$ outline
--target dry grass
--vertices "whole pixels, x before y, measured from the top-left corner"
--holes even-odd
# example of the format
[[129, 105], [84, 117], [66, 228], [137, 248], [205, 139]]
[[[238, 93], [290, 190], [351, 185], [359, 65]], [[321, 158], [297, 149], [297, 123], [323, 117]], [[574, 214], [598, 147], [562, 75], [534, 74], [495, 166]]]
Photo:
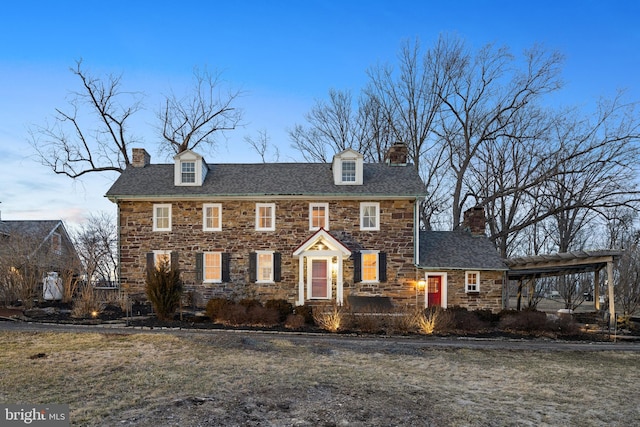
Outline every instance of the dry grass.
[[73, 425], [193, 426], [198, 425], [312, 426], [321, 425], [547, 426], [566, 425], [595, 426], [640, 425], [640, 352], [562, 352], [450, 349], [430, 348], [427, 340], [421, 349], [384, 348], [377, 352], [310, 341], [302, 344], [283, 336], [264, 337], [242, 334], [203, 333], [184, 336], [165, 334], [46, 333], [4, 332], [0, 334], [0, 401], [7, 403], [69, 403]]

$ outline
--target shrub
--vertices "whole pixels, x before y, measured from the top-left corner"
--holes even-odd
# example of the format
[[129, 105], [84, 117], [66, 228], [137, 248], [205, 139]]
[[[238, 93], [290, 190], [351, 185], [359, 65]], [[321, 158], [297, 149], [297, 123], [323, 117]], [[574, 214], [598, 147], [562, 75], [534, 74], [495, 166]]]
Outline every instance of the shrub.
[[273, 309], [267, 308], [260, 305], [258, 306], [252, 306], [247, 309], [247, 317], [248, 323], [255, 325], [269, 326], [273, 326], [279, 324], [279, 315], [277, 311]]
[[358, 330], [364, 333], [378, 333], [384, 331], [386, 324], [385, 320], [386, 316], [384, 316], [376, 312], [372, 311], [370, 312], [366, 312], [352, 313], [349, 317], [353, 328]]
[[436, 323], [441, 310], [433, 309], [432, 310], [426, 309], [428, 310], [419, 311], [415, 314], [414, 319], [415, 326], [420, 334], [421, 333], [429, 335], [434, 333], [436, 328]]
[[168, 320], [172, 318], [176, 310], [179, 306], [182, 295], [182, 282], [180, 278], [180, 272], [178, 269], [170, 268], [168, 262], [163, 261], [158, 267], [147, 271], [146, 285], [145, 289], [147, 297], [153, 306], [159, 320]]
[[265, 308], [272, 309], [278, 313], [278, 318], [279, 322], [284, 322], [288, 317], [288, 316], [294, 312], [293, 305], [287, 301], [283, 299], [270, 299], [265, 302]]
[[330, 309], [322, 309], [314, 310], [313, 315], [314, 320], [317, 325], [321, 328], [326, 330], [330, 332], [336, 332], [344, 327], [343, 322], [345, 315], [343, 309], [334, 304]]
[[222, 298], [213, 298], [207, 301], [206, 308], [206, 315], [213, 321], [217, 321], [220, 317], [220, 313], [227, 307], [234, 304], [234, 302], [228, 299]]
[[[469, 311], [467, 308], [455, 306], [446, 310], [451, 314], [452, 327], [462, 331], [475, 332], [479, 330], [487, 328], [490, 323], [480, 318], [481, 312], [479, 311]], [[483, 316], [487, 314], [483, 313]]]
[[95, 318], [99, 316], [104, 309], [104, 304], [97, 297], [96, 292], [90, 284], [85, 284], [81, 289], [78, 297], [73, 301], [73, 305], [71, 313], [71, 316], [75, 318], [88, 318], [90, 317]]
[[558, 333], [562, 335], [574, 335], [578, 334], [580, 330], [578, 325], [574, 319], [570, 316], [560, 316], [554, 319], [553, 319], [548, 322], [548, 327]]
[[415, 317], [415, 312], [405, 310], [398, 310], [393, 313], [393, 315], [388, 317], [386, 325], [388, 335], [389, 334], [396, 334], [394, 333], [406, 334], [414, 332], [416, 330]]
[[288, 315], [285, 321], [285, 327], [291, 329], [301, 329], [305, 324], [305, 317], [300, 314], [291, 314], [289, 315]]
[[223, 307], [218, 315], [218, 319], [224, 323], [235, 325], [240, 325], [247, 324], [248, 322], [247, 308], [244, 306], [236, 303], [232, 303], [228, 305]]
[[533, 310], [525, 310], [518, 312], [507, 312], [502, 315], [499, 324], [501, 329], [511, 330], [525, 332], [540, 332], [545, 330], [547, 325], [547, 318], [545, 313]]
[[237, 303], [241, 306], [245, 307], [247, 310], [253, 307], [262, 307], [262, 303], [259, 300], [250, 298], [244, 298], [246, 299], [242, 299]]
[[301, 306], [296, 306], [294, 310], [294, 314], [298, 314], [302, 316], [304, 319], [305, 323], [310, 325], [314, 325], [315, 323], [312, 306], [307, 305], [303, 305]]

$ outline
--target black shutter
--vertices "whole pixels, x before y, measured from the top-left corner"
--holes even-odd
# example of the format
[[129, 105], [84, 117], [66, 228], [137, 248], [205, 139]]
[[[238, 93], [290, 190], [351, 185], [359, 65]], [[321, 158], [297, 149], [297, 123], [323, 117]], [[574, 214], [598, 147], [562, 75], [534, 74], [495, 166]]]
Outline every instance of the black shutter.
[[354, 278], [354, 283], [362, 282], [361, 281], [361, 253], [356, 251], [352, 253], [353, 258]]
[[204, 257], [203, 253], [196, 253], [196, 270], [195, 274], [197, 283], [198, 282], [202, 282], [203, 280], [203, 271]]
[[379, 282], [386, 282], [387, 280], [387, 254], [384, 252], [380, 252], [378, 255], [378, 261], [379, 265], [378, 266], [379, 270], [378, 273]]
[[256, 282], [257, 276], [257, 270], [256, 272], [257, 264], [257, 255], [254, 251], [249, 254], [249, 278], [250, 282]]
[[179, 265], [178, 261], [179, 257], [178, 256], [178, 252], [174, 251], [172, 251], [170, 255], [170, 259], [171, 267], [172, 270], [177, 270], [179, 269]]
[[230, 254], [228, 253], [223, 253], [221, 254], [222, 260], [222, 282], [230, 282]]
[[155, 267], [155, 256], [153, 252], [148, 252], [146, 255], [146, 268], [147, 274], [151, 273], [152, 271]]
[[274, 252], [273, 257], [274, 281], [279, 283], [282, 279], [281, 278], [281, 253], [277, 252]]

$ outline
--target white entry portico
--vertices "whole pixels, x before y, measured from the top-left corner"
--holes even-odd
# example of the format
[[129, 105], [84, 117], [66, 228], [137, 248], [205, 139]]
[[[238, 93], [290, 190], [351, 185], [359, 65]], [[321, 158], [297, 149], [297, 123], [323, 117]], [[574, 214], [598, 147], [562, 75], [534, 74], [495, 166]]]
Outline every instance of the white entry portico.
[[351, 251], [325, 230], [321, 228], [304, 242], [293, 252], [293, 256], [299, 258], [299, 276], [297, 305], [302, 305], [308, 300], [333, 300], [335, 291], [335, 299], [337, 304], [343, 304], [343, 260], [351, 255]]

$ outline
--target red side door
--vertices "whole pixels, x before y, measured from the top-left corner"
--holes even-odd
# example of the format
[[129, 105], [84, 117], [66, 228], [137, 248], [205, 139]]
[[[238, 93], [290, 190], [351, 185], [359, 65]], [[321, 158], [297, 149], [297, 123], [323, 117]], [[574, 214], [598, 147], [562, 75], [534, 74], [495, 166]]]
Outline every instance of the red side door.
[[427, 282], [428, 307], [437, 306], [441, 306], [441, 276], [429, 276]]

